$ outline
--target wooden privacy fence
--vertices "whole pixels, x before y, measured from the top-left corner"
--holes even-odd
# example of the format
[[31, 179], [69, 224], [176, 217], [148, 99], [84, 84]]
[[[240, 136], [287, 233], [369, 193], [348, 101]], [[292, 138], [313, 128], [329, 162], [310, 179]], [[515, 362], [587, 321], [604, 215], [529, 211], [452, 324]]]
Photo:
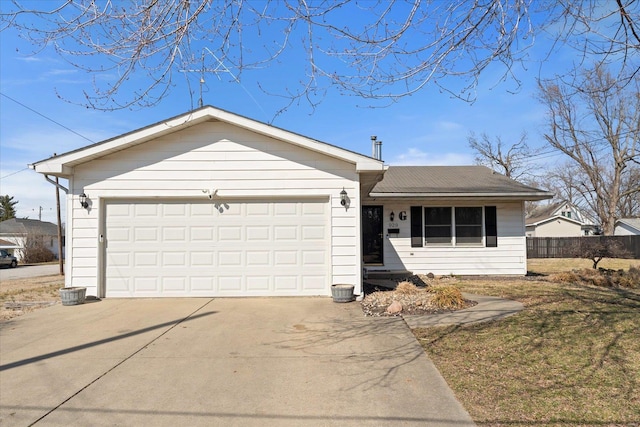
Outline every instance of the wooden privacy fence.
[[587, 239], [604, 239], [617, 241], [621, 244], [628, 254], [628, 258], [640, 259], [640, 236], [586, 236], [582, 237], [527, 237], [527, 258], [570, 258], [574, 257], [575, 250]]

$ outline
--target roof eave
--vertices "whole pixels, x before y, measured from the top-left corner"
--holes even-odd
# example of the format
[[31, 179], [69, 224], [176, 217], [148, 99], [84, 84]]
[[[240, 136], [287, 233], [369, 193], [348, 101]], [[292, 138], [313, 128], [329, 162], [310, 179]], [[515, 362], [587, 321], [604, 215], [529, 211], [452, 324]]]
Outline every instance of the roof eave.
[[546, 192], [524, 193], [478, 193], [473, 192], [465, 193], [459, 193], [455, 192], [451, 193], [409, 193], [395, 192], [391, 193], [387, 192], [373, 192], [368, 195], [373, 198], [389, 198], [393, 199], [402, 198], [429, 198], [433, 199], [470, 198], [474, 199], [485, 198], [509, 200], [517, 200], [536, 201], [550, 199], [554, 196]]

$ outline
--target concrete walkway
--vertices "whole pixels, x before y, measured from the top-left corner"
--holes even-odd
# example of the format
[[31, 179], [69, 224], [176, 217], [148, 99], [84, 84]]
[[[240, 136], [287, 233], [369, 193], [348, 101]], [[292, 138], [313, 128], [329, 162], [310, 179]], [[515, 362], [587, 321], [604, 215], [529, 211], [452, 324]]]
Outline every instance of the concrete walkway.
[[421, 327], [426, 327], [470, 324], [496, 320], [517, 314], [524, 308], [523, 304], [519, 302], [502, 298], [464, 293], [463, 295], [467, 300], [477, 301], [476, 305], [467, 309], [446, 313], [419, 316], [415, 315], [405, 315], [403, 316], [408, 326], [413, 329]]
[[218, 425], [233, 426], [471, 426], [471, 419], [401, 318], [366, 318], [358, 303], [336, 304], [329, 298], [187, 298], [179, 299], [110, 299], [71, 307], [59, 305], [37, 311], [0, 324], [0, 426], [100, 426], [105, 425], [202, 426]]

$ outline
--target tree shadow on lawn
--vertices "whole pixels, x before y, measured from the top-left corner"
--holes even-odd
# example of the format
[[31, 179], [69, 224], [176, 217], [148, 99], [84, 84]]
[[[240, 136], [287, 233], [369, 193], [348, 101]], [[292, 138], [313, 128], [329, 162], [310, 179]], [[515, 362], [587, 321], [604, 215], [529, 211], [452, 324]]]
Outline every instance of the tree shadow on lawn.
[[416, 336], [479, 424], [538, 424], [542, 423], [591, 424], [595, 425], [640, 422], [640, 398], [637, 392], [640, 386], [640, 343], [637, 338], [640, 327], [640, 294], [631, 290], [549, 283], [547, 287], [538, 285], [529, 297], [520, 290], [510, 293], [526, 305], [524, 311], [507, 319], [479, 324], [414, 330]]

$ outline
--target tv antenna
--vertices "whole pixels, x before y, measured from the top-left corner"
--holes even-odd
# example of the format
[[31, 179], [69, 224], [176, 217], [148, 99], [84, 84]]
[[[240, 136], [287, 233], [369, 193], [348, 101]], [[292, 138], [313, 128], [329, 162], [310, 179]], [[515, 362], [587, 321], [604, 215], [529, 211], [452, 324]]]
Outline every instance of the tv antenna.
[[[203, 87], [206, 83], [205, 78], [205, 73], [214, 73], [219, 80], [221, 80], [219, 74], [222, 73], [229, 73], [235, 82], [240, 83], [236, 77], [223, 63], [211, 50], [205, 47], [202, 52], [201, 57], [201, 65], [200, 69], [181, 69], [180, 72], [187, 73], [200, 73], [199, 88], [199, 107], [203, 107]], [[213, 57], [216, 64], [214, 68], [210, 68], [205, 65], [205, 57], [207, 53]]]
[[[209, 48], [205, 47], [202, 52], [201, 57], [201, 65], [200, 69], [181, 69], [180, 72], [187, 73], [200, 73], [199, 86], [199, 97], [198, 106], [203, 107], [203, 87], [206, 83], [205, 77], [205, 73], [214, 73], [218, 79], [221, 80], [220, 73], [227, 73], [232, 77], [233, 81], [240, 85], [240, 86], [260, 109], [264, 113], [265, 117], [269, 117], [267, 113], [253, 96], [233, 73]], [[205, 60], [206, 54], [209, 54], [215, 61], [216, 65], [212, 68], [205, 66]]]

